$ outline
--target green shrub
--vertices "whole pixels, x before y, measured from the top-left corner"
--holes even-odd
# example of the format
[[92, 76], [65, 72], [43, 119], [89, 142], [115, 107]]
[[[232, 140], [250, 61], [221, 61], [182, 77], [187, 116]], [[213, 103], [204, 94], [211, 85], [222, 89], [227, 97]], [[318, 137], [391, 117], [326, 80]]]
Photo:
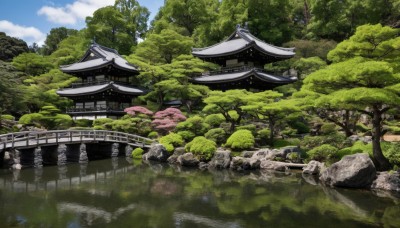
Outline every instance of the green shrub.
[[176, 129], [178, 131], [190, 131], [194, 133], [194, 134], [198, 136], [200, 135], [204, 135], [205, 131], [206, 133], [210, 127], [210, 125], [206, 123], [205, 122], [203, 118], [199, 116], [194, 116], [189, 118], [184, 121], [177, 124]]
[[78, 127], [87, 127], [87, 128], [92, 126], [93, 124], [93, 120], [83, 119], [77, 119], [79, 120], [74, 120], [75, 126]]
[[193, 132], [189, 131], [180, 131], [176, 133], [179, 135], [187, 142], [191, 141], [196, 135]]
[[331, 145], [327, 144], [323, 144], [323, 145], [316, 147], [313, 149], [307, 152], [308, 158], [308, 160], [314, 160], [322, 162], [325, 162], [329, 160], [338, 160], [338, 149], [335, 147]]
[[103, 130], [111, 130], [112, 128], [112, 123], [114, 120], [110, 118], [98, 118], [93, 121], [93, 127], [94, 129]]
[[178, 134], [172, 132], [167, 135], [160, 138], [159, 142], [166, 148], [169, 153], [171, 153], [173, 152], [175, 147], [182, 146], [184, 143], [184, 141], [182, 137]]
[[301, 139], [295, 138], [289, 138], [287, 139], [278, 139], [274, 140], [274, 148], [280, 148], [288, 146], [299, 146], [301, 141], [299, 140]]
[[205, 135], [206, 138], [215, 142], [218, 144], [219, 144], [223, 143], [226, 139], [226, 132], [221, 128], [213, 128], [215, 129], [210, 129]]
[[308, 124], [305, 123], [301, 121], [292, 121], [294, 122], [290, 122], [289, 125], [292, 129], [295, 129], [297, 134], [303, 134], [308, 133], [310, 132], [310, 128], [309, 128]]
[[332, 123], [326, 123], [322, 125], [320, 130], [321, 134], [326, 135], [332, 134], [336, 133], [336, 125]]
[[255, 142], [254, 136], [252, 135], [251, 131], [247, 130], [239, 130], [235, 132], [234, 132], [228, 139], [225, 145], [226, 146], [236, 150], [242, 150], [249, 149], [253, 147]]
[[19, 124], [29, 125], [33, 125], [40, 126], [39, 120], [43, 117], [43, 115], [38, 113], [29, 113], [31, 114], [26, 114], [20, 117], [19, 121]]
[[360, 132], [364, 133], [370, 131], [370, 128], [362, 123], [357, 123], [356, 125], [356, 129], [359, 133]]
[[211, 140], [209, 140], [202, 136], [199, 136], [195, 138], [185, 146], [185, 150], [192, 153], [197, 156], [200, 160], [210, 160], [213, 156], [217, 148], [215, 142]]
[[212, 114], [207, 116], [206, 116], [204, 121], [206, 121], [204, 122], [210, 125], [210, 126], [215, 128], [221, 126], [219, 125], [225, 121], [225, 119], [222, 114]]
[[158, 133], [154, 131], [153, 131], [148, 134], [148, 138], [154, 139], [158, 138]]
[[400, 143], [391, 143], [390, 147], [387, 150], [383, 149], [384, 151], [383, 153], [385, 156], [393, 166], [400, 166]]
[[0, 115], [0, 120], [7, 120], [14, 121], [15, 119], [15, 117], [11, 115], [5, 114], [4, 115]]
[[352, 146], [344, 148], [340, 150], [339, 150], [337, 154], [339, 159], [340, 159], [346, 155], [350, 155], [358, 153], [367, 153], [371, 155], [372, 155], [372, 144], [366, 144], [361, 141], [356, 141]]
[[247, 130], [251, 131], [252, 134], [255, 135], [257, 134], [256, 127], [254, 124], [247, 124], [249, 125], [245, 125], [236, 127], [236, 130]]
[[300, 146], [305, 150], [307, 151], [324, 144], [329, 144], [335, 147], [340, 149], [351, 146], [351, 141], [346, 138], [345, 135], [338, 133], [334, 134], [319, 136], [305, 136], [301, 141]]
[[286, 127], [285, 129], [281, 131], [281, 134], [285, 136], [292, 136], [296, 134], [297, 132], [297, 130], [290, 127]]
[[142, 148], [135, 148], [132, 152], [132, 157], [135, 159], [141, 159], [144, 151]]

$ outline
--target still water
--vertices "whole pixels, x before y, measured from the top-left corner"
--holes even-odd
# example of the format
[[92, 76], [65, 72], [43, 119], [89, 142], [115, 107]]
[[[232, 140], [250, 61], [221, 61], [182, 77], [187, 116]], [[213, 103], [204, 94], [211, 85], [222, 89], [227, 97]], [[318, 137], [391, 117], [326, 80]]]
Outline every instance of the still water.
[[2, 169], [0, 176], [0, 227], [182, 227], [219, 227], [224, 228], [257, 227], [400, 227], [400, 199], [392, 195], [367, 191], [325, 188], [319, 185], [311, 178], [304, 178], [301, 173], [279, 173], [263, 172], [239, 173], [228, 170], [218, 171], [202, 171], [158, 164], [144, 164], [121, 158], [107, 160], [93, 161], [86, 165], [73, 164], [62, 167], [53, 166], [40, 169], [27, 169], [13, 172]]

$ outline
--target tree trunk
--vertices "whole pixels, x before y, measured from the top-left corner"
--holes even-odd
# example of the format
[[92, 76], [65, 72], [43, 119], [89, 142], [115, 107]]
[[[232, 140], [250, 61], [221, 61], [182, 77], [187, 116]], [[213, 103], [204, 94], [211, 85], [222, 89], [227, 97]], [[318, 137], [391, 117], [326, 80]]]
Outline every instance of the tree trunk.
[[270, 133], [269, 140], [269, 144], [272, 148], [274, 145], [274, 131], [275, 121], [273, 121], [270, 117], [269, 120], [269, 125]]
[[382, 122], [381, 112], [378, 107], [374, 107], [373, 110], [373, 117], [372, 124], [373, 122], [372, 133], [372, 140], [373, 156], [375, 165], [377, 170], [382, 171], [383, 171], [391, 169], [391, 165], [386, 157], [383, 156], [380, 140], [382, 136], [381, 122]]

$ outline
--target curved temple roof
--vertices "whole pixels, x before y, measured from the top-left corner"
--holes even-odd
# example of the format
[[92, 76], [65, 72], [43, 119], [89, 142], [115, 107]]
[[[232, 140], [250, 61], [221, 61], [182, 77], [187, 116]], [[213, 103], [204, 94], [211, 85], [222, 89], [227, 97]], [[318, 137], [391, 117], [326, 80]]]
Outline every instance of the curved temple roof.
[[247, 29], [237, 26], [236, 30], [229, 38], [222, 42], [209, 47], [201, 48], [193, 48], [191, 53], [195, 56], [200, 58], [225, 56], [226, 55], [235, 54], [243, 51], [250, 48], [254, 48], [259, 51], [267, 55], [283, 58], [290, 58], [295, 55], [294, 48], [288, 48], [278, 47], [264, 42], [260, 40], [256, 37], [251, 34]]
[[253, 68], [248, 70], [239, 72], [231, 73], [226, 73], [215, 75], [208, 75], [194, 78], [193, 81], [200, 84], [210, 84], [236, 81], [247, 78], [253, 76], [254, 76], [262, 81], [268, 82], [274, 84], [284, 84], [291, 83], [297, 81], [297, 78], [288, 78], [286, 77], [273, 75], [256, 69], [257, 68]]
[[120, 69], [136, 73], [138, 73], [137, 68], [130, 64], [123, 58], [120, 56], [116, 50], [110, 48], [104, 47], [95, 43], [94, 42], [86, 52], [82, 59], [76, 63], [69, 65], [60, 66], [61, 70], [66, 73], [83, 71], [101, 68], [108, 65], [112, 65]]
[[84, 95], [90, 95], [105, 91], [112, 89], [117, 92], [120, 93], [131, 95], [141, 95], [146, 93], [144, 90], [132, 87], [125, 86], [117, 84], [111, 82], [105, 84], [99, 85], [89, 86], [77, 88], [71, 88], [59, 90], [57, 92], [58, 95], [66, 97], [70, 97]]

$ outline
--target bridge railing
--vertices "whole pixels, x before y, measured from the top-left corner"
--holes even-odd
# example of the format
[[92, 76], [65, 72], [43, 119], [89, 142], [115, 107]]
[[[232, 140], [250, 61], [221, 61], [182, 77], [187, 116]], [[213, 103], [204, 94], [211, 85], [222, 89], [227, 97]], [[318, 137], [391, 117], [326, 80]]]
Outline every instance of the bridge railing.
[[20, 147], [38, 146], [43, 145], [49, 144], [68, 143], [85, 142], [96, 141], [102, 141], [124, 143], [137, 145], [143, 147], [147, 146], [155, 141], [154, 140], [143, 137], [137, 135], [113, 131], [99, 130], [60, 130], [56, 131], [40, 131], [34, 132], [30, 131], [24, 132], [18, 132], [0, 135], [0, 149]]

